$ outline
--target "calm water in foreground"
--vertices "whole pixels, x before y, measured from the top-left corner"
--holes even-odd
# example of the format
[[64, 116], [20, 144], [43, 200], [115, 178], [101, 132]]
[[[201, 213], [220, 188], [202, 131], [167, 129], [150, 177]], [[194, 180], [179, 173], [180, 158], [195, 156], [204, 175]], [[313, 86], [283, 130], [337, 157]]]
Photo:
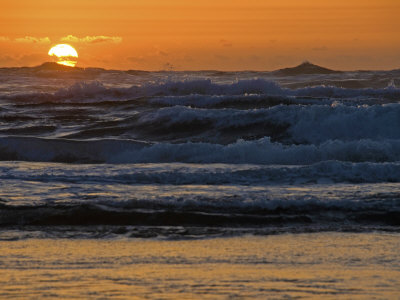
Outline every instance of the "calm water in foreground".
[[254, 297], [260, 299], [285, 299], [298, 298], [313, 299], [400, 299], [400, 235], [379, 233], [315, 233], [311, 234], [287, 234], [263, 237], [248, 236], [199, 240], [162, 241], [143, 239], [116, 240], [58, 239], [32, 239], [0, 243], [0, 299], [74, 298], [157, 299], [238, 299]]

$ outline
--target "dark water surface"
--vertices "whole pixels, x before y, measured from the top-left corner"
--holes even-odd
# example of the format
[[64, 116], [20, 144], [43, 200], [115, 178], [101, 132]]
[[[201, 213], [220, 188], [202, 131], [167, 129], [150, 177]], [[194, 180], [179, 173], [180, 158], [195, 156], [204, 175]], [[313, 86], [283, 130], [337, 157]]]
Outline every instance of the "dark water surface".
[[[13, 239], [32, 237], [39, 230], [44, 237], [150, 237], [175, 238], [229, 236], [239, 234], [267, 234], [287, 232], [351, 231], [356, 232], [373, 231], [398, 232], [400, 223], [400, 106], [399, 71], [373, 72], [343, 72], [328, 74], [302, 74], [296, 68], [296, 76], [275, 72], [166, 72], [110, 71], [98, 69], [57, 71], [44, 67], [0, 69], [0, 227], [14, 232]], [[0, 238], [10, 239], [9, 233], [0, 233]]]

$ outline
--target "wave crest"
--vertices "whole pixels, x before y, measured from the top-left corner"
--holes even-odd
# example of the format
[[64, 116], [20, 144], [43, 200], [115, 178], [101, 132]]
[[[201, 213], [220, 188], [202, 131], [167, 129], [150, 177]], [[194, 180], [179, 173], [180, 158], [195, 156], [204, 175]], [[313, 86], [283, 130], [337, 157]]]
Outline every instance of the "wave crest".
[[[264, 138], [253, 141], [240, 140], [235, 143], [225, 145], [205, 143], [195, 143], [189, 142], [181, 144], [161, 143], [152, 144], [127, 140], [113, 140], [109, 139], [103, 140], [81, 141], [58, 139], [51, 139], [12, 137], [0, 138], [0, 160], [13, 160], [53, 162], [88, 163], [162, 163], [174, 162], [197, 163], [269, 164], [296, 165], [308, 164], [328, 160], [334, 160], [354, 162], [392, 162], [400, 160], [400, 140], [375, 141], [371, 140], [347, 141], [330, 140], [318, 145], [286, 145], [271, 142], [270, 138]], [[25, 147], [29, 143], [29, 148]]]
[[76, 101], [88, 100], [92, 101], [108, 99], [118, 100], [118, 99], [142, 97], [167, 96], [209, 95], [262, 95], [286, 97], [311, 97], [334, 98], [354, 98], [367, 97], [396, 99], [400, 98], [400, 89], [393, 86], [375, 89], [369, 88], [355, 89], [330, 86], [318, 86], [295, 89], [283, 88], [273, 81], [262, 79], [239, 80], [231, 84], [220, 84], [212, 82], [209, 78], [199, 80], [167, 81], [166, 82], [137, 85], [127, 88], [123, 88], [107, 87], [98, 81], [84, 82], [78, 82], [71, 86], [66, 88], [62, 88], [54, 93], [36, 93], [15, 95], [6, 97], [15, 100], [31, 102], [35, 103], [39, 102]]

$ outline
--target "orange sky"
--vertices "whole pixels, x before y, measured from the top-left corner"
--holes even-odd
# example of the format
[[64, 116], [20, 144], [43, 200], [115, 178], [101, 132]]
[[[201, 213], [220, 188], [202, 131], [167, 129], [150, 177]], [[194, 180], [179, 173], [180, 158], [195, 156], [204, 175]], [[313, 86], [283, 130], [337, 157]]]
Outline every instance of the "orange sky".
[[189, 70], [208, 69], [233, 70], [269, 70], [298, 64], [307, 59], [314, 63], [337, 69], [387, 69], [400, 68], [400, 0], [392, 0], [212, 0], [70, 0], [66, 1], [46, 0], [0, 0], [0, 66], [33, 66], [49, 60], [47, 53], [51, 46], [65, 41], [76, 48], [79, 54], [78, 66], [91, 66], [108, 68], [158, 70], [163, 69]]

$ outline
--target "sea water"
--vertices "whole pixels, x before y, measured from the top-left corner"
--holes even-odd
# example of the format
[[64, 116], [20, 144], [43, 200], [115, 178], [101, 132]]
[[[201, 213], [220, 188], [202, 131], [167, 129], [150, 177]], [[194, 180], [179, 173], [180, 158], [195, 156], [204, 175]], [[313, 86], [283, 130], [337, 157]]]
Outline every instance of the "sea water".
[[[10, 240], [30, 248], [32, 243], [71, 242], [70, 251], [82, 241], [89, 246], [91, 241], [128, 247], [139, 238], [161, 243], [173, 240], [185, 245], [184, 241], [195, 240], [206, 245], [215, 239], [226, 246], [236, 239], [265, 246], [264, 238], [279, 235], [299, 240], [294, 234], [308, 234], [322, 240], [325, 232], [351, 243], [347, 235], [358, 238], [390, 235], [390, 239], [398, 244], [400, 225], [400, 91], [400, 71], [343, 72], [328, 74], [298, 74], [294, 76], [284, 76], [278, 72], [155, 72], [82, 69], [59, 71], [43, 68], [0, 68], [0, 238], [7, 246]], [[14, 271], [16, 262], [9, 264], [10, 255], [3, 255], [3, 268]], [[296, 262], [297, 256], [283, 258], [288, 264]], [[159, 254], [142, 259], [158, 261]], [[389, 250], [387, 260], [397, 261]], [[394, 264], [390, 272], [399, 272], [398, 265]], [[296, 247], [308, 241], [306, 236]], [[7, 277], [11, 283], [16, 277]], [[232, 268], [236, 264], [226, 261]]]

